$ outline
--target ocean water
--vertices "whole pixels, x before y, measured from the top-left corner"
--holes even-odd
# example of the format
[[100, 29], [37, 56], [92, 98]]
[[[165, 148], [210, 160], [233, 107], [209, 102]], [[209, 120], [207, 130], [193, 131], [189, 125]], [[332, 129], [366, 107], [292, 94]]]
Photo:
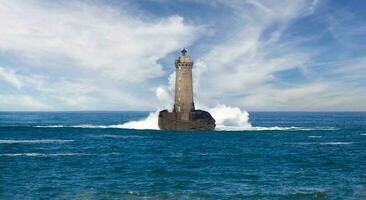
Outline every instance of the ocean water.
[[[231, 129], [224, 126], [219, 130], [207, 132], [176, 132], [153, 130], [135, 130], [125, 124], [130, 121], [137, 121], [148, 116], [148, 112], [0, 112], [0, 199], [366, 199], [366, 112], [331, 112], [327, 113], [291, 112], [253, 112], [249, 113], [251, 127]], [[142, 121], [139, 126], [143, 128], [146, 121]]]

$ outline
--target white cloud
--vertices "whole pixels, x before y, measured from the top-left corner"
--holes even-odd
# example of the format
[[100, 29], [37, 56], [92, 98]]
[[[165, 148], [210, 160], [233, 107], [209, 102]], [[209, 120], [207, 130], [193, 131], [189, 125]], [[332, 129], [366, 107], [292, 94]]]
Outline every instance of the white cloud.
[[11, 84], [12, 85], [17, 88], [21, 88], [23, 86], [23, 82], [16, 76], [14, 71], [7, 69], [4, 68], [0, 66], [0, 80], [2, 80]]
[[[264, 108], [269, 107], [275, 108], [277, 109], [283, 107], [286, 109], [288, 108], [293, 109], [305, 109], [314, 108], [314, 106], [318, 106], [321, 99], [322, 93], [328, 89], [328, 85], [324, 83], [311, 83], [313, 84], [302, 85], [293, 87], [281, 88], [276, 88], [272, 86], [263, 86], [255, 91], [251, 91], [252, 93], [246, 97], [243, 97], [241, 103], [250, 107]], [[319, 98], [314, 98], [315, 95]]]
[[[134, 106], [143, 108], [147, 103], [143, 100], [129, 93], [124, 93], [123, 90], [115, 87], [111, 87], [104, 85], [99, 85], [98, 83], [91, 80], [75, 80], [64, 78], [59, 78], [43, 76], [36, 74], [25, 74], [17, 72], [10, 73], [12, 78], [22, 84], [24, 91], [20, 91], [26, 93], [32, 91], [31, 95], [45, 96], [47, 101], [52, 104], [58, 106], [35, 106], [38, 104], [34, 104], [34, 109], [39, 109], [74, 110], [91, 110], [99, 108], [103, 105], [103, 109], [109, 110], [110, 109], [119, 109], [119, 106], [123, 105], [127, 107], [134, 107]], [[27, 94], [19, 94], [28, 98], [37, 99]], [[4, 71], [8, 71], [6, 68], [0, 68]], [[32, 110], [32, 107], [25, 109], [28, 110]], [[33, 106], [33, 104], [24, 104], [26, 105]], [[7, 106], [16, 105], [12, 103]], [[16, 95], [10, 95], [15, 98]], [[9, 100], [12, 98], [5, 98], [5, 99]]]
[[159, 100], [168, 104], [170, 103], [172, 99], [171, 98], [170, 94], [163, 88], [165, 87], [158, 87], [155, 92], [155, 94], [158, 99]]
[[[183, 18], [179, 16], [172, 16], [164, 18], [158, 18], [146, 19], [135, 17], [128, 10], [127, 4], [123, 11], [93, 2], [74, 1], [69, 4], [57, 2], [27, 1], [14, 1], [0, 1], [0, 50], [17, 58], [21, 64], [1, 69], [0, 74], [1, 78], [17, 88], [22, 88], [23, 92], [34, 93], [33, 95], [41, 94], [58, 103], [57, 109], [80, 109], [84, 108], [97, 109], [108, 109], [111, 105], [112, 109], [132, 109], [149, 108], [149, 101], [139, 94], [149, 91], [153, 83], [151, 79], [163, 76], [164, 72], [158, 61], [173, 51], [189, 45], [206, 31], [204, 27], [185, 23]], [[140, 92], [135, 90], [140, 87]]]
[[74, 2], [72, 7], [61, 5], [50, 6], [37, 1], [15, 1], [0, 2], [0, 39], [0, 49], [18, 54], [20, 59], [25, 59], [48, 68], [53, 65], [65, 64], [57, 67], [78, 67], [93, 70], [111, 78], [125, 81], [140, 82], [146, 79], [161, 76], [163, 72], [157, 60], [163, 57], [174, 50], [190, 44], [194, 40], [196, 35], [202, 32], [203, 28], [184, 24], [182, 17], [172, 16], [165, 19], [146, 21], [126, 15], [106, 6]]
[[[318, 74], [319, 80], [309, 77], [305, 82], [293, 83], [284, 83], [278, 80], [276, 73], [297, 68], [306, 71], [309, 63], [313, 62], [314, 57], [319, 56], [319, 50], [315, 48], [301, 48], [301, 42], [307, 42], [305, 36], [296, 40], [283, 40], [282, 38], [290, 25], [302, 17], [313, 14], [318, 1], [282, 1], [278, 2], [264, 1], [219, 1], [227, 6], [231, 7], [236, 17], [241, 19], [241, 26], [233, 31], [229, 40], [213, 45], [210, 51], [201, 58], [203, 64], [207, 66], [200, 80], [198, 97], [201, 102], [207, 102], [211, 105], [222, 103], [230, 103], [230, 105], [239, 106], [255, 110], [337, 110], [341, 108], [353, 109], [349, 103], [353, 102], [361, 107], [354, 95], [349, 92], [342, 82], [337, 81], [331, 77], [323, 77], [327, 74]], [[346, 99], [343, 95], [344, 93], [350, 94]], [[354, 75], [350, 68], [345, 70]], [[336, 89], [342, 87], [342, 91]]]
[[0, 110], [3, 111], [18, 111], [39, 110], [49, 110], [53, 107], [31, 96], [25, 95], [18, 95], [4, 94], [0, 94]]
[[[357, 95], [355, 91], [362, 94], [366, 91], [359, 86], [363, 74], [356, 71], [363, 71], [364, 61], [347, 63], [347, 66], [328, 62], [329, 68], [322, 72], [317, 68], [319, 65], [315, 58], [322, 55], [319, 46], [303, 48], [303, 45], [315, 38], [310, 35], [310, 39], [302, 35], [298, 38], [286, 39], [281, 38], [286, 34], [288, 28], [299, 19], [313, 14], [317, 8], [318, 0], [313, 1], [282, 1], [278, 2], [264, 1], [216, 1], [230, 7], [235, 17], [240, 23], [231, 30], [227, 31], [228, 36], [226, 41], [211, 44], [211, 50], [196, 60], [194, 67], [194, 84], [196, 105], [206, 104], [212, 106], [222, 103], [254, 110], [353, 110], [366, 109], [366, 104], [359, 99], [365, 99], [364, 95]], [[306, 77], [302, 82], [279, 80], [277, 73], [296, 69]]]
[[[318, 110], [324, 108], [331, 110], [339, 108], [366, 109], [363, 85], [364, 60], [338, 61], [321, 63], [317, 58], [321, 57], [326, 44], [311, 46], [306, 45], [315, 37], [310, 32], [286, 38], [289, 29], [300, 19], [314, 14], [318, 8], [318, 1], [298, 0], [271, 1], [253, 0], [219, 0], [208, 3], [204, 1], [193, 1], [219, 7], [228, 14], [225, 22], [233, 25], [222, 27], [216, 25], [214, 16], [204, 25], [191, 24], [177, 14], [166, 17], [137, 16], [124, 2], [124, 11], [109, 7], [97, 2], [73, 1], [69, 4], [52, 1], [0, 1], [0, 55], [7, 55], [0, 58], [0, 80], [8, 90], [0, 92], [3, 98], [0, 108], [16, 108], [16, 101], [8, 103], [17, 96], [29, 103], [22, 104], [24, 109], [88, 110], [132, 110], [153, 109], [162, 103], [170, 108], [173, 101], [175, 73], [170, 75], [164, 71], [159, 61], [166, 59], [167, 55], [183, 47], [192, 47], [198, 54], [191, 56], [195, 58], [194, 73], [195, 100], [210, 107], [219, 104], [223, 104], [258, 110]], [[337, 41], [348, 47], [360, 48], [365, 24], [354, 15], [337, 11], [324, 22], [329, 22], [329, 31]], [[278, 74], [289, 70], [298, 70], [305, 79], [300, 81], [279, 80]], [[203, 16], [188, 16], [191, 21], [206, 22], [199, 19]], [[18, 62], [8, 62], [3, 58], [8, 55]], [[161, 81], [165, 78], [169, 79], [168, 86], [164, 86]], [[207, 36], [209, 26], [212, 34]], [[336, 16], [348, 16], [343, 19]], [[204, 41], [204, 47], [198, 46]], [[313, 21], [320, 19], [318, 15]], [[154, 90], [158, 98], [154, 98]]]

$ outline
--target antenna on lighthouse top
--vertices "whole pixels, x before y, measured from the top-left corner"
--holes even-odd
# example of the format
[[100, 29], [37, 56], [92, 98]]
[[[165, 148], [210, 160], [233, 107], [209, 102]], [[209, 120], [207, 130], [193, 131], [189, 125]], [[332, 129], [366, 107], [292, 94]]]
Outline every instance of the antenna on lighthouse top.
[[184, 47], [182, 51], [181, 50], [182, 56], [186, 56], [187, 51]]

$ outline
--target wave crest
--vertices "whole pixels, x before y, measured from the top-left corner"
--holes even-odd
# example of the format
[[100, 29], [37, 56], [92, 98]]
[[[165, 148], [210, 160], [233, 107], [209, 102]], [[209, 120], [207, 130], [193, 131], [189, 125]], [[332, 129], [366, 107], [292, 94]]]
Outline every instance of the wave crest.
[[[252, 126], [249, 120], [249, 113], [240, 109], [241, 108], [235, 107], [227, 106], [223, 104], [219, 104], [212, 108], [205, 108], [205, 106], [200, 106], [207, 110], [208, 110], [216, 121], [216, 130], [221, 131], [311, 131], [316, 130], [325, 131], [340, 130], [333, 127], [298, 127], [294, 126], [286, 127], [275, 126], [269, 127], [256, 126]], [[67, 126], [60, 125], [38, 126], [36, 127], [53, 128], [65, 127], [78, 128], [116, 128], [125, 129], [148, 130], [159, 130], [158, 123], [158, 119], [159, 111], [155, 111], [150, 113], [146, 118], [139, 120], [130, 121], [122, 124], [110, 125], [97, 125], [87, 124]]]
[[72, 142], [75, 140], [71, 140], [55, 139], [42, 139], [38, 140], [0, 140], [0, 144], [9, 144], [26, 143], [61, 143]]

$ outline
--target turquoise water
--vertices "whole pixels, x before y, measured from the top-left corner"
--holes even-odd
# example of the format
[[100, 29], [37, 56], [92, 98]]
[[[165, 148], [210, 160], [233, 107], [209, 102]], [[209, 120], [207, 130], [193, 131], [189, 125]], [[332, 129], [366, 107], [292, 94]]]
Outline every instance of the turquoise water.
[[65, 112], [43, 113], [1, 112], [0, 120], [0, 199], [366, 199], [366, 113], [303, 113], [299, 112], [281, 113], [250, 112], [250, 121], [253, 126], [262, 128], [243, 131], [181, 132], [174, 132], [151, 130], [138, 130], [115, 128], [110, 126], [146, 117], [148, 112]]

